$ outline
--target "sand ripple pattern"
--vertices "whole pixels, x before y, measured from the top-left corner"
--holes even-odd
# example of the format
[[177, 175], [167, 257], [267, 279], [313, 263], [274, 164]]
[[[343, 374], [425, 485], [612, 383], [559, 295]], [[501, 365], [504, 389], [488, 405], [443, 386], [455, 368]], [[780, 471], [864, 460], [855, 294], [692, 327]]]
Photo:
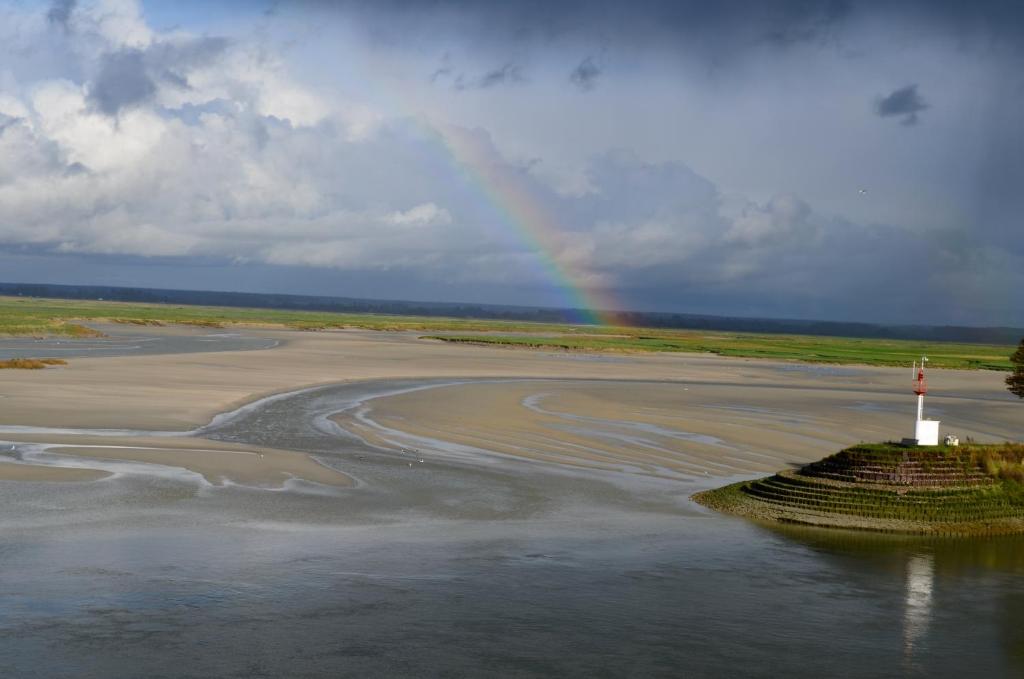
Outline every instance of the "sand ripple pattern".
[[[370, 399], [333, 418], [336, 423], [374, 445], [402, 450], [414, 456], [438, 456], [472, 462], [513, 458], [604, 471], [674, 478], [721, 477], [772, 471], [786, 464], [779, 448], [829, 444], [807, 436], [806, 429], [814, 430], [817, 423], [806, 418], [799, 423], [779, 422], [771, 409], [754, 410], [722, 419], [719, 404], [707, 401], [700, 387], [665, 383], [525, 380], [445, 385]], [[761, 444], [767, 432], [775, 437], [774, 447]]]

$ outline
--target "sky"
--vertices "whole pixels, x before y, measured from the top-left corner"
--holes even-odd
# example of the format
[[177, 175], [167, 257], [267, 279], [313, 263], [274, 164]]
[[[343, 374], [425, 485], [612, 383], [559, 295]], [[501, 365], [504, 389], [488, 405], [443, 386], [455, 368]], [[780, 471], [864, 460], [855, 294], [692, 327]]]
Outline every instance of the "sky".
[[511, 0], [502, 3], [449, 0], [254, 1], [0, 0], [0, 281], [116, 285], [904, 323], [1024, 326], [1024, 6], [1016, 2], [704, 1]]

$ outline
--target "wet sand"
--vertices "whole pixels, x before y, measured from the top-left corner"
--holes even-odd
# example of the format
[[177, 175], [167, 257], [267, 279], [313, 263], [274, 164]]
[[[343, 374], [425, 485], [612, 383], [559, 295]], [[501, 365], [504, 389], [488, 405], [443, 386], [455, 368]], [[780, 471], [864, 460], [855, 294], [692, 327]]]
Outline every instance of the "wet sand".
[[42, 482], [83, 482], [99, 480], [111, 476], [111, 472], [81, 468], [51, 467], [53, 466], [10, 462], [0, 462], [0, 480], [9, 481]]
[[215, 329], [180, 326], [153, 328], [140, 328], [129, 324], [89, 323], [90, 327], [100, 332], [103, 336], [84, 338], [50, 337], [0, 337], [0, 359], [49, 357], [62, 359], [90, 357], [141, 356], [150, 355], [192, 353], [206, 353], [222, 351], [261, 350], [276, 347], [276, 340], [229, 329]]
[[[159, 469], [182, 470], [201, 476], [205, 483], [214, 486], [230, 484], [279, 490], [295, 479], [333, 487], [345, 487], [353, 485], [352, 479], [341, 472], [322, 465], [306, 453], [261, 447], [241, 446], [194, 437], [160, 438], [65, 435], [20, 435], [12, 438], [22, 462], [0, 464], [0, 480], [63, 481], [93, 481], [128, 471], [147, 474], [146, 464], [154, 466], [149, 472], [157, 473]], [[129, 467], [110, 463], [140, 463]]]

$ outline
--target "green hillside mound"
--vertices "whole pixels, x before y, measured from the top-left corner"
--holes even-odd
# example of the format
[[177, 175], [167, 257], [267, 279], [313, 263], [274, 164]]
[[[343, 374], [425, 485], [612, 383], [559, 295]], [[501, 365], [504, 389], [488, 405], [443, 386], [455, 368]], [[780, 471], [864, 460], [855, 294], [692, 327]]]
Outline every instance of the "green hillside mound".
[[693, 499], [707, 507], [756, 519], [828, 527], [922, 534], [973, 535], [1024, 532], [1024, 445], [1007, 443], [992, 445], [971, 444], [957, 447], [907, 447], [897, 444], [861, 444], [794, 471], [784, 471], [770, 477], [736, 484], [696, 494]]

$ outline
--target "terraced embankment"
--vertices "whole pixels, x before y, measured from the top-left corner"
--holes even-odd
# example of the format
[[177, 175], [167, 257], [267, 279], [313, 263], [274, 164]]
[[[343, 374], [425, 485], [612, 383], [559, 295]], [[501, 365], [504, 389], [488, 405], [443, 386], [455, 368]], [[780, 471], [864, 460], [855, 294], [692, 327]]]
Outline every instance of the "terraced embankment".
[[904, 447], [893, 443], [854, 446], [796, 471], [784, 471], [769, 477], [696, 494], [694, 499], [707, 507], [756, 519], [828, 527], [925, 534], [974, 535], [1024, 532], [1024, 486], [1021, 482], [1024, 445], [1016, 444], [921, 447]]

